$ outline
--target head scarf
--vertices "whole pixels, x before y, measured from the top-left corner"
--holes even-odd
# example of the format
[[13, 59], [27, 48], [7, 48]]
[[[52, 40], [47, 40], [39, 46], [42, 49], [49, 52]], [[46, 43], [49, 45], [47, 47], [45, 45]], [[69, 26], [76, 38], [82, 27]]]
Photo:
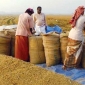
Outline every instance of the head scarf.
[[32, 8], [28, 8], [25, 12], [25, 13], [29, 13], [33, 14], [34, 12]]
[[70, 23], [72, 26], [73, 28], [75, 26], [78, 19], [82, 14], [83, 13], [85, 8], [83, 7], [85, 6], [79, 6], [75, 11], [75, 12], [70, 22]]

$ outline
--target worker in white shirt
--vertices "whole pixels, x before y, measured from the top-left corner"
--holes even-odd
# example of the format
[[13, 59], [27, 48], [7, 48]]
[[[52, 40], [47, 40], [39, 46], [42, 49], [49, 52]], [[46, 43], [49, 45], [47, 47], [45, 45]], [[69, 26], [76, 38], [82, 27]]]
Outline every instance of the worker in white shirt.
[[42, 11], [42, 7], [38, 6], [37, 9], [37, 13], [35, 13], [33, 14], [33, 18], [35, 25], [35, 31], [36, 31], [35, 35], [40, 35], [40, 33], [46, 33], [45, 29], [46, 27], [46, 23], [45, 14], [40, 12]]

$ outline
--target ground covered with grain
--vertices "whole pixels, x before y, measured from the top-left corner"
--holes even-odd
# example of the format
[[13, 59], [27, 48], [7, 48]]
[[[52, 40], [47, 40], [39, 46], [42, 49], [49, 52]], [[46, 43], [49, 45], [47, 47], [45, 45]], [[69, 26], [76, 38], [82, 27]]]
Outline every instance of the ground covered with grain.
[[49, 71], [46, 70], [40, 67], [34, 65], [27, 62], [22, 61], [8, 56], [2, 55], [0, 55], [0, 85], [81, 85], [77, 83], [78, 82], [73, 81], [66, 77], [62, 75]]

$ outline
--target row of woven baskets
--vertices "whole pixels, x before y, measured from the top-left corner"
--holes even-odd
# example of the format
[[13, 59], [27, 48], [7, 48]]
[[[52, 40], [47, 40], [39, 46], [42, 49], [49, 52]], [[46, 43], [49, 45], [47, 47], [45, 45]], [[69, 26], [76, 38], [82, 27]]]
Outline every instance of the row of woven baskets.
[[[46, 63], [47, 66], [51, 66], [56, 65], [64, 61], [66, 50], [66, 48], [68, 40], [68, 32], [66, 33], [61, 33], [60, 36], [57, 34], [53, 32], [54, 33], [45, 34], [41, 36], [35, 36], [29, 37], [29, 50], [30, 58], [30, 62], [34, 64], [39, 64], [47, 62]], [[8, 31], [4, 31], [0, 32], [0, 48], [3, 48], [1, 49], [0, 50], [0, 54], [4, 54], [14, 56], [15, 44], [15, 30], [6, 30]], [[85, 58], [85, 54], [83, 51], [82, 64], [84, 69], [85, 67], [85, 60], [84, 62]], [[85, 47], [84, 45], [84, 49], [85, 51]]]

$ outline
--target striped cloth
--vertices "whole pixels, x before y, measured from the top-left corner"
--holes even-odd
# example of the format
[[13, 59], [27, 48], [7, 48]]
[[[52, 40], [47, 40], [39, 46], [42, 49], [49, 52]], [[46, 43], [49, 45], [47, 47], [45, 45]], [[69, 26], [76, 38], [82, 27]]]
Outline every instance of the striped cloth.
[[64, 66], [69, 67], [79, 67], [80, 61], [81, 61], [82, 47], [82, 41], [73, 40], [69, 38], [68, 37], [68, 41], [67, 50], [64, 62]]
[[75, 11], [75, 12], [70, 22], [70, 24], [73, 26], [71, 27], [75, 27], [77, 21], [80, 16], [84, 14], [84, 6], [79, 6]]

